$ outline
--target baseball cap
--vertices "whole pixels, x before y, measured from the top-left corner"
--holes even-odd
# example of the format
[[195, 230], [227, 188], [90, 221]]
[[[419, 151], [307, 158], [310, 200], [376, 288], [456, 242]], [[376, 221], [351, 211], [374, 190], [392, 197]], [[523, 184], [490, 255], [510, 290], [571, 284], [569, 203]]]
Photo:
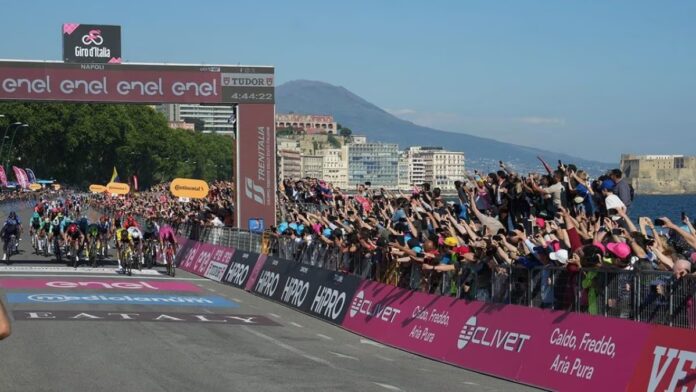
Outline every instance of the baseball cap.
[[557, 261], [562, 264], [567, 264], [569, 257], [568, 251], [565, 249], [559, 249], [559, 250], [555, 252], [551, 252], [548, 257], [552, 260]]
[[614, 181], [610, 179], [605, 179], [601, 184], [599, 188], [600, 191], [605, 190], [613, 190], [613, 189], [615, 185]]
[[325, 237], [330, 237], [332, 233], [332, 230], [328, 228], [327, 228], [323, 230], [322, 235]]
[[469, 247], [465, 245], [461, 245], [463, 246], [458, 246], [454, 248], [454, 252], [460, 255], [464, 255], [468, 253], [471, 253], [471, 251]]
[[607, 243], [606, 247], [610, 253], [621, 259], [625, 258], [631, 254], [631, 249], [629, 245], [625, 243]]
[[456, 238], [454, 237], [448, 237], [444, 240], [444, 244], [449, 247], [456, 247], [458, 244], [458, 242]]

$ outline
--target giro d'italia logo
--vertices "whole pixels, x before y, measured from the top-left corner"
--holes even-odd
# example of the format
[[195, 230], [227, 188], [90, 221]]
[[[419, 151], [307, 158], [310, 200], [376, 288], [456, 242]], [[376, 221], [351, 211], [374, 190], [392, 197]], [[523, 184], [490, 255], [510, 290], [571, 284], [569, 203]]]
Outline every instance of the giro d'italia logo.
[[457, 345], [458, 349], [463, 349], [471, 340], [476, 329], [477, 325], [477, 317], [472, 315], [467, 321], [461, 329]]

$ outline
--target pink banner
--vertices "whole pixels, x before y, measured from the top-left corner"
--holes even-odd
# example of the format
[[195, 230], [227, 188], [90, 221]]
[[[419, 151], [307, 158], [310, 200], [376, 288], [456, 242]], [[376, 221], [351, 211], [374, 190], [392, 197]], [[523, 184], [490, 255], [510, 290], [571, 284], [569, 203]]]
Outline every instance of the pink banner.
[[414, 292], [365, 280], [358, 290], [343, 323], [344, 328], [372, 339], [428, 357], [477, 371], [532, 385], [558, 390], [576, 391], [597, 390], [623, 390], [627, 388], [642, 348], [642, 344], [647, 338], [652, 326], [618, 319], [595, 317], [581, 314], [549, 311], [512, 305], [493, 304], [474, 301], [470, 302]]
[[178, 267], [184, 270], [213, 280], [220, 281], [234, 253], [235, 249], [211, 244], [190, 241], [181, 249]]
[[190, 283], [158, 280], [122, 280], [90, 278], [77, 279], [56, 277], [52, 279], [0, 279], [0, 288], [7, 289], [41, 289], [45, 290], [58, 289], [65, 289], [105, 290], [122, 291], [135, 290], [141, 292], [151, 291], [196, 292], [200, 291], [199, 287]]
[[18, 185], [22, 188], [27, 188], [28, 184], [26, 183], [25, 174], [21, 169], [15, 166], [12, 167], [12, 168]]
[[0, 183], [4, 186], [6, 187], [8, 184], [8, 182], [4, 167], [0, 166]]
[[21, 173], [23, 181], [23, 188], [27, 189], [30, 183], [28, 175], [24, 169], [20, 168], [19, 167], [19, 172]]

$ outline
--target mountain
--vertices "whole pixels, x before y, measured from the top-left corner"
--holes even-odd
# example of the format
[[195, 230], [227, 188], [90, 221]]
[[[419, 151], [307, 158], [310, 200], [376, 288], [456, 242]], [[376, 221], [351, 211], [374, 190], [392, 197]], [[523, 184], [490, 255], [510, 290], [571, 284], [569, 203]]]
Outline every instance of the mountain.
[[502, 142], [495, 140], [462, 133], [451, 132], [429, 128], [398, 118], [342, 87], [316, 81], [298, 80], [285, 83], [276, 88], [276, 113], [319, 114], [332, 114], [338, 123], [353, 130], [354, 135], [366, 135], [369, 141], [397, 143], [401, 149], [416, 145], [442, 146], [449, 150], [465, 152], [468, 168], [480, 169], [488, 171], [496, 168], [498, 160], [502, 160], [521, 172], [533, 170], [538, 171], [541, 166], [536, 156], [541, 156], [553, 167], [559, 159], [566, 163], [574, 163], [578, 166], [595, 174], [608, 169], [611, 165], [579, 158], [564, 154]]

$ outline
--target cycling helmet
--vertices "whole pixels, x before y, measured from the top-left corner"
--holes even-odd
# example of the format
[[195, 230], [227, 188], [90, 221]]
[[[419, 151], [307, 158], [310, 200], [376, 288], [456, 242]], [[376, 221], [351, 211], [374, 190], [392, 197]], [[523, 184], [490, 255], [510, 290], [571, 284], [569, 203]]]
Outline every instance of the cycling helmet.
[[77, 233], [78, 227], [76, 225], [72, 224], [68, 227], [67, 233], [74, 234], [76, 231]]
[[134, 240], [139, 239], [140, 239], [140, 232], [138, 231], [132, 231], [134, 232], [130, 232], [131, 236]]
[[33, 219], [38, 219], [40, 218], [40, 214], [38, 212], [34, 212], [32, 216]]
[[60, 221], [57, 217], [53, 219], [52, 224], [54, 226], [58, 226], [60, 225]]
[[9, 213], [8, 219], [16, 219], [16, 213], [13, 211]]

